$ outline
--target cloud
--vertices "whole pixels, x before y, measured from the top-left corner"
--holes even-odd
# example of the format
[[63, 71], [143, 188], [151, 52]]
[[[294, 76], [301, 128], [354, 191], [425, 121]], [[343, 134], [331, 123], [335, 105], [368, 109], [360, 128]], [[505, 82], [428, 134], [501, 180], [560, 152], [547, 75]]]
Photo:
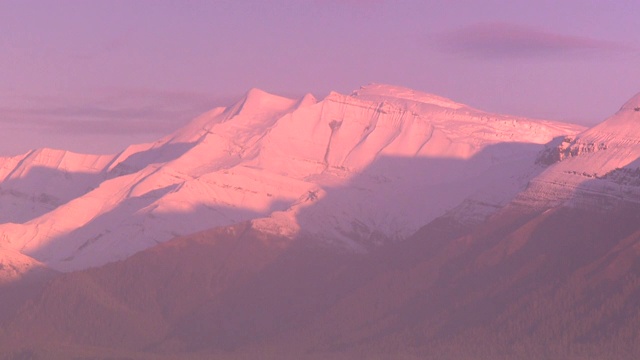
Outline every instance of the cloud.
[[34, 131], [44, 131], [69, 134], [114, 134], [118, 135], [165, 134], [179, 127], [192, 118], [216, 106], [229, 105], [232, 100], [225, 98], [215, 99], [201, 94], [184, 92], [168, 92], [144, 90], [128, 90], [124, 91], [116, 91], [86, 99], [35, 98], [23, 99], [21, 103], [10, 107], [0, 107], [0, 122], [10, 125], [15, 124], [22, 128], [30, 128]]
[[572, 36], [543, 31], [514, 24], [494, 22], [476, 24], [439, 35], [436, 40], [436, 44], [439, 49], [446, 52], [492, 58], [515, 58], [565, 56], [569, 55], [607, 53], [630, 50], [630, 48], [619, 43], [578, 36]]
[[103, 44], [103, 48], [104, 52], [108, 53], [120, 50], [124, 48], [131, 43], [132, 38], [134, 33], [133, 27], [131, 27], [119, 33], [115, 36], [110, 39]]
[[310, 11], [317, 15], [317, 11], [332, 17], [336, 17], [336, 11], [342, 15], [346, 15], [357, 18], [368, 18], [374, 14], [379, 12], [390, 1], [386, 0], [314, 0], [310, 2], [311, 6], [307, 11]]

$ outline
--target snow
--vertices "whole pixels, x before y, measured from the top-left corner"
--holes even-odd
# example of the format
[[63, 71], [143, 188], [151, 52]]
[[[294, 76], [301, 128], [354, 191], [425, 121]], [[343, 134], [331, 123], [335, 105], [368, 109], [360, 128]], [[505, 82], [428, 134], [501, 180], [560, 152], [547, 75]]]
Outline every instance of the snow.
[[[454, 210], [462, 203], [483, 205], [465, 211], [478, 219], [510, 201], [543, 168], [533, 164], [540, 149], [556, 137], [576, 134], [581, 128], [573, 125], [486, 113], [440, 97], [394, 86], [373, 84], [348, 95], [333, 93], [319, 101], [309, 94], [300, 99], [288, 99], [253, 88], [234, 105], [209, 111], [175, 132], [153, 143], [132, 145], [116, 156], [94, 157], [55, 151], [47, 157], [27, 156], [4, 159], [0, 166], [6, 179], [15, 179], [11, 189], [28, 188], [33, 195], [44, 187], [61, 200], [44, 208], [31, 209], [28, 205], [1, 198], [0, 208], [32, 213], [22, 221], [7, 219], [0, 226], [2, 245], [38, 259], [52, 268], [67, 271], [95, 266], [128, 257], [134, 253], [177, 236], [249, 220], [265, 231], [294, 235], [306, 232], [330, 244], [354, 251], [365, 251], [382, 243], [403, 238], [436, 217]], [[28, 178], [26, 169], [44, 164], [53, 176]], [[51, 182], [47, 181], [61, 177], [70, 180]], [[9, 182], [1, 183], [3, 191]], [[75, 174], [88, 174], [82, 179]]]

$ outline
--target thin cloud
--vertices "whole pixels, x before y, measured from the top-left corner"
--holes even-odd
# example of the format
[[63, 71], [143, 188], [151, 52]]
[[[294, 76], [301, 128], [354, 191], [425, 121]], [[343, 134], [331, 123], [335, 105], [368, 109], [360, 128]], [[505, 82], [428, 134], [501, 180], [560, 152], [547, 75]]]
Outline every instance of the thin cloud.
[[358, 8], [369, 7], [377, 5], [384, 3], [385, 0], [315, 0], [313, 3], [319, 6], [340, 7], [354, 7]]
[[319, 11], [326, 12], [334, 16], [336, 11], [345, 12], [349, 15], [355, 17], [362, 17], [367, 18], [380, 10], [388, 1], [386, 0], [312, 0], [310, 10], [315, 12]]
[[587, 37], [566, 35], [543, 31], [518, 25], [506, 23], [480, 23], [439, 35], [436, 41], [438, 48], [445, 52], [495, 58], [516, 58], [561, 56], [581, 54], [611, 53], [632, 49], [620, 43], [595, 39]]
[[0, 122], [8, 124], [20, 124], [21, 129], [27, 127], [37, 131], [73, 134], [111, 134], [122, 135], [165, 134], [177, 128], [194, 117], [216, 106], [229, 104], [228, 99], [213, 99], [202, 94], [171, 92], [162, 92], [138, 90], [130, 91], [118, 92], [91, 99], [76, 100], [58, 99], [52, 105], [53, 99], [23, 99], [24, 105], [0, 108]]
[[144, 119], [132, 119], [88, 120], [70, 120], [60, 119], [58, 120], [50, 120], [45, 123], [40, 122], [40, 125], [46, 125], [55, 131], [67, 134], [73, 134], [84, 135], [88, 134], [117, 135], [147, 135], [156, 134], [160, 135], [165, 134], [175, 129], [175, 124], [167, 122]]
[[66, 115], [58, 117], [44, 110], [37, 112], [43, 115], [36, 115], [36, 112], [27, 111], [8, 111], [0, 110], [2, 118], [2, 123], [6, 123], [20, 129], [29, 129], [40, 132], [84, 135], [91, 134], [133, 135], [156, 134], [164, 134], [171, 131], [176, 127], [175, 123], [164, 121], [135, 118], [126, 119], [122, 118], [99, 119], [86, 117], [78, 118]]

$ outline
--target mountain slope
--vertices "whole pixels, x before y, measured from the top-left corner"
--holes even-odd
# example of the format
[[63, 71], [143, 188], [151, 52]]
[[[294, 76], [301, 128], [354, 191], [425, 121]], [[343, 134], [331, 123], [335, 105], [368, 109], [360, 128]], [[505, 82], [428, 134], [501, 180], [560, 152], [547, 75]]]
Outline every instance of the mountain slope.
[[541, 160], [553, 164], [544, 172], [533, 180], [529, 190], [521, 196], [523, 203], [537, 204], [542, 207], [556, 205], [570, 200], [575, 203], [583, 203], [579, 206], [610, 206], [620, 200], [640, 202], [640, 184], [637, 177], [640, 166], [640, 93], [632, 98], [615, 114], [603, 122], [572, 137], [565, 138], [558, 146], [550, 149], [543, 155]]
[[635, 358], [639, 354], [637, 296], [640, 287], [637, 251], [640, 238], [640, 210], [638, 206], [620, 206], [612, 211], [604, 211], [561, 207], [540, 213], [517, 207], [505, 209], [467, 235], [451, 241], [441, 241], [427, 228], [381, 256], [393, 265], [338, 302], [335, 307], [315, 321], [309, 330], [285, 341], [292, 343], [307, 343], [307, 347], [330, 351], [371, 354], [407, 350], [418, 358], [473, 359], [528, 359], [551, 358], [577, 359]]
[[640, 241], [640, 206], [622, 205], [611, 211], [560, 207], [541, 212], [511, 204], [480, 225], [467, 226], [450, 217], [438, 218], [405, 241], [387, 244], [365, 255], [342, 252], [335, 248], [323, 247], [314, 239], [278, 237], [263, 232], [249, 223], [173, 240], [120, 261], [98, 268], [63, 275], [47, 286], [41, 299], [27, 305], [13, 321], [0, 341], [4, 349], [28, 349], [37, 352], [61, 351], [61, 358], [78, 354], [100, 355], [118, 349], [121, 356], [223, 358], [248, 358], [268, 355], [273, 358], [308, 359], [339, 358], [518, 359], [560, 358], [573, 359], [635, 358], [640, 352], [638, 345], [640, 314], [637, 309], [637, 295], [640, 290], [638, 252]]

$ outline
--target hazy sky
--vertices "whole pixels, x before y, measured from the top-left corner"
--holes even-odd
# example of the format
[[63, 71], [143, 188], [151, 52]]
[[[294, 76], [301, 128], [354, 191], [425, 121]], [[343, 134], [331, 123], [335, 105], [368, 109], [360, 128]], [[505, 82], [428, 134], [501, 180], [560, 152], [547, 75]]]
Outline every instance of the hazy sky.
[[609, 116], [640, 89], [640, 0], [587, 1], [583, 0], [471, 1], [384, 0], [138, 1], [54, 1], [0, 0], [0, 155], [17, 154], [36, 147], [56, 147], [88, 152], [115, 152], [128, 143], [155, 140], [204, 110], [230, 103], [252, 87], [287, 96], [299, 96], [310, 91], [321, 98], [331, 90], [348, 93], [369, 82], [392, 83], [443, 96], [488, 111], [593, 124]]

